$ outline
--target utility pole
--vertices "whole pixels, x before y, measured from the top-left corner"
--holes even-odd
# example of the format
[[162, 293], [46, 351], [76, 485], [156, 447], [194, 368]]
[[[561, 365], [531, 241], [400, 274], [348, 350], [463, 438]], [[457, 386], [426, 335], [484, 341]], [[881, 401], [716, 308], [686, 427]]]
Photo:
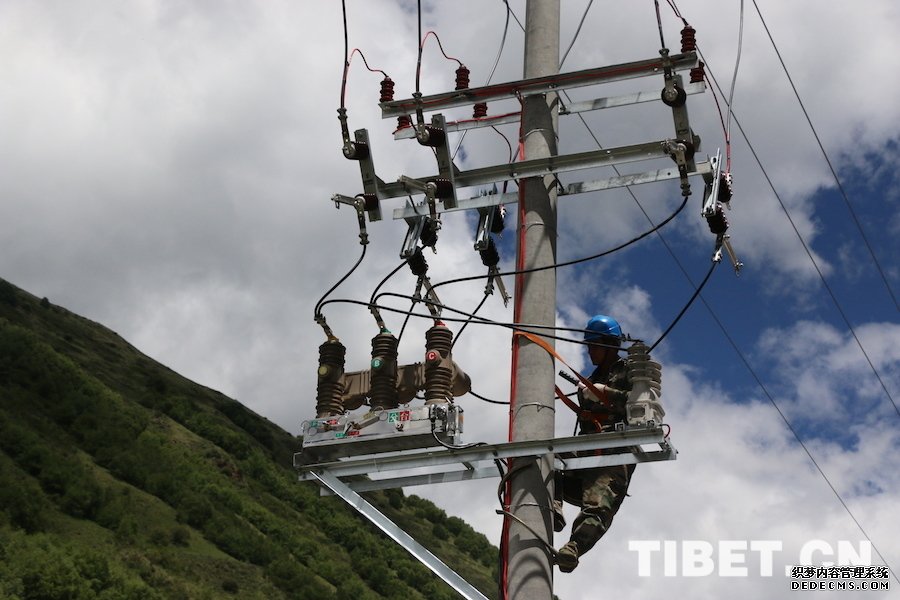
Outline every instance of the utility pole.
[[[555, 374], [553, 356], [521, 336], [514, 340], [514, 397], [512, 406], [512, 441], [554, 438], [554, 386]], [[551, 176], [529, 178], [520, 182], [518, 269], [546, 267], [556, 263], [557, 218], [556, 213], [557, 193], [555, 179]], [[507, 591], [509, 600], [550, 600], [553, 592], [553, 563], [544, 543], [515, 519], [510, 519], [507, 549]], [[511, 466], [515, 470], [510, 479], [510, 512], [545, 540], [552, 542], [552, 454], [534, 459], [520, 459]], [[528, 0], [526, 5], [524, 75], [525, 79], [558, 74], [559, 53], [560, 0]], [[557, 156], [557, 133], [558, 105], [556, 92], [524, 97], [522, 111], [522, 134], [524, 138], [524, 160]], [[556, 296], [556, 273], [551, 268], [518, 276], [516, 280], [516, 322], [555, 326]]]

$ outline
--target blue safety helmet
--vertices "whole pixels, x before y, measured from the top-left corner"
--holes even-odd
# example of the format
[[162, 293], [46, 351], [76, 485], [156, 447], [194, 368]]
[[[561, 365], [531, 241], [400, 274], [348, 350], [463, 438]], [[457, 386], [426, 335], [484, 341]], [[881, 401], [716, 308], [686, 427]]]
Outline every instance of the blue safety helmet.
[[588, 321], [584, 337], [584, 341], [594, 341], [602, 338], [613, 339], [620, 342], [623, 336], [621, 328], [618, 322], [611, 317], [604, 315], [595, 315]]

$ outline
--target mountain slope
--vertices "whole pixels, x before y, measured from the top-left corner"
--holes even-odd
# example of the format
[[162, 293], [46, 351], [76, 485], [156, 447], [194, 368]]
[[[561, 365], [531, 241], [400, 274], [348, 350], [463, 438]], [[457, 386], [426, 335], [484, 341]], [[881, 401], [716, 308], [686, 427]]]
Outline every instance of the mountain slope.
[[[315, 486], [298, 482], [290, 464], [299, 440], [226, 396], [191, 382], [145, 356], [113, 332], [0, 280], [0, 598], [308, 598], [312, 599], [457, 598], [457, 594], [337, 499], [319, 496]], [[495, 597], [496, 549], [461, 520], [447, 515], [431, 503], [395, 490], [366, 496], [487, 595]]]

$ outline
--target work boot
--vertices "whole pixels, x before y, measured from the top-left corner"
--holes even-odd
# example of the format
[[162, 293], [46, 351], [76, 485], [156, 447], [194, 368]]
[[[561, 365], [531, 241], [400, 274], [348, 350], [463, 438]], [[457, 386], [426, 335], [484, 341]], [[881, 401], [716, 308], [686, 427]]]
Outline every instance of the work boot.
[[553, 500], [552, 504], [553, 508], [553, 512], [554, 532], [560, 532], [564, 529], [566, 525], [566, 521], [563, 512], [562, 502], [557, 500]]
[[560, 548], [557, 553], [556, 562], [561, 572], [566, 573], [572, 572], [578, 565], [579, 560], [578, 555], [578, 548], [576, 542], [570, 541]]

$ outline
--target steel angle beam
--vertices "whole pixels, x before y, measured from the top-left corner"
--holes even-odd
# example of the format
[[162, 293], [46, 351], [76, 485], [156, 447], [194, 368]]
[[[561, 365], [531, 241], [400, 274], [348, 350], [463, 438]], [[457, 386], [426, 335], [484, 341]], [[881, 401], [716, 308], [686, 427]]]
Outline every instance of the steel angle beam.
[[[665, 139], [640, 144], [588, 151], [579, 153], [506, 163], [456, 173], [454, 179], [456, 187], [470, 187], [509, 180], [543, 176], [558, 173], [668, 157]], [[404, 197], [416, 192], [419, 185], [411, 185], [403, 180], [379, 187], [380, 198]], [[409, 181], [424, 186], [426, 182], [435, 179], [437, 175], [421, 178], [405, 178]]]
[[[679, 178], [680, 176], [677, 166], [634, 174], [628, 174], [605, 179], [567, 184], [559, 195], [569, 195], [585, 193], [629, 186], [651, 183]], [[708, 174], [711, 169], [708, 162], [698, 163], [696, 170], [688, 173], [689, 176]]]
[[314, 473], [315, 477], [320, 483], [328, 488], [361, 514], [368, 519], [390, 538], [400, 545], [467, 600], [488, 600], [486, 596], [438, 558], [382, 513], [333, 475], [326, 471]]
[[[661, 100], [661, 90], [656, 90], [644, 91], [623, 95], [570, 103], [566, 105], [561, 105], [559, 112], [561, 116], [566, 115], [618, 107]], [[684, 90], [687, 95], [702, 93], [707, 89], [704, 82], [685, 85]]]
[[[661, 100], [660, 90], [656, 89], [622, 95], [599, 98], [592, 100], [574, 102], [560, 106], [559, 115], [563, 116], [593, 111]], [[445, 131], [449, 133], [513, 123], [518, 123], [521, 118], [521, 111], [464, 120], [447, 122]], [[394, 132], [393, 136], [395, 140], [415, 138], [415, 127], [405, 127]], [[684, 90], [687, 95], [692, 95], [704, 92], [707, 86], [703, 81], [686, 85]]]
[[[673, 167], [632, 174], [628, 174], [604, 179], [573, 183], [565, 186], [559, 195], [561, 196], [578, 194], [676, 179], [680, 176], [677, 167]], [[502, 194], [487, 194], [459, 200], [456, 208], [452, 209], [437, 207], [439, 213], [450, 212], [459, 210], [482, 209], [502, 204], [512, 204], [518, 202], [518, 192]], [[393, 219], [412, 219], [428, 208], [426, 204], [422, 203], [413, 205], [409, 204], [402, 208], [395, 209], [393, 213]], [[702, 162], [697, 164], [697, 170], [689, 173], [688, 176], [701, 175], [708, 175], [713, 170], [709, 162]]]
[[[662, 56], [645, 60], [515, 81], [436, 94], [422, 97], [418, 100], [411, 98], [381, 103], [382, 118], [390, 118], [414, 113], [419, 109], [429, 112], [506, 98], [514, 98], [557, 91], [561, 89], [569, 89], [654, 75], [662, 73], [664, 66]], [[698, 66], [698, 58], [695, 52], [670, 56], [671, 67], [676, 70], [686, 70]]]
[[[454, 460], [453, 462], [426, 467], [427, 471], [414, 474], [402, 474], [403, 469], [387, 468], [379, 474], [387, 474], [379, 479], [364, 479], [344, 482], [348, 487], [357, 492], [455, 482], [497, 477], [499, 473], [494, 462], [498, 458], [481, 456], [474, 458]], [[607, 466], [615, 466], [677, 459], [677, 452], [669, 441], [655, 436], [653, 445], [660, 449], [645, 450], [642, 446], [648, 444], [636, 444], [625, 447], [629, 451], [619, 454], [610, 454], [587, 456], [574, 456], [572, 452], [559, 452], [554, 457], [554, 469], [568, 471]], [[301, 475], [301, 479], [311, 480], [318, 479], [316, 467], [334, 475], [338, 469], [315, 465], [313, 469]], [[484, 450], [499, 449], [510, 444], [501, 444], [494, 446], [478, 446]], [[628, 443], [647, 442], [641, 438], [631, 438]], [[524, 454], [517, 452], [517, 456], [530, 456], [531, 449]], [[323, 489], [323, 495], [329, 493]], [[569, 446], [565, 441], [562, 446]], [[348, 476], [345, 471], [341, 476]]]
[[[492, 116], [487, 116], [481, 118], [447, 122], [445, 130], [448, 133], [457, 132], [472, 129], [494, 126], [519, 122], [521, 118], [521, 112], [517, 111], [515, 112]], [[414, 127], [411, 126], [395, 131], [393, 135], [395, 140], [408, 139], [413, 139], [416, 135]]]
[[[491, 194], [458, 200], [456, 208], [448, 209], [442, 206], [436, 206], [436, 212], [443, 213], [464, 210], [486, 208], [495, 206], [501, 204], [509, 204], [518, 202], [518, 192], [513, 193], [499, 194]], [[395, 219], [409, 219], [422, 212], [423, 208], [427, 210], [427, 205], [423, 203], [412, 205], [407, 204], [405, 207], [395, 209], [393, 215]]]
[[[470, 467], [463, 470], [459, 469], [436, 470], [429, 473], [347, 482], [348, 486], [355, 491], [360, 492], [405, 487], [474, 480], [478, 479], [498, 477], [499, 473], [495, 465], [481, 467]], [[615, 466], [672, 460], [677, 459], [677, 452], [671, 444], [667, 442], [660, 445], [661, 449], [646, 451], [639, 447], [632, 448], [628, 453], [572, 458], [554, 457], [554, 469], [568, 471], [608, 466]]]
[[295, 455], [295, 464], [301, 480], [314, 479], [313, 473], [326, 471], [338, 477], [400, 471], [409, 469], [485, 461], [526, 456], [537, 456], [547, 454], [560, 454], [656, 444], [663, 445], [666, 441], [661, 427], [634, 427], [626, 430], [543, 440], [532, 440], [494, 444], [488, 444], [456, 449], [444, 449], [351, 457], [341, 460], [311, 464], [303, 464], [300, 455]]
[[456, 482], [495, 477], [500, 475], [495, 465], [490, 467], [468, 468], [464, 470], [449, 470], [423, 474], [398, 477], [391, 477], [382, 479], [354, 481], [347, 482], [348, 487], [358, 492], [362, 492], [403, 487], [410, 487], [414, 486]]

